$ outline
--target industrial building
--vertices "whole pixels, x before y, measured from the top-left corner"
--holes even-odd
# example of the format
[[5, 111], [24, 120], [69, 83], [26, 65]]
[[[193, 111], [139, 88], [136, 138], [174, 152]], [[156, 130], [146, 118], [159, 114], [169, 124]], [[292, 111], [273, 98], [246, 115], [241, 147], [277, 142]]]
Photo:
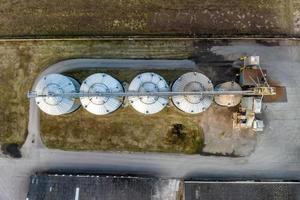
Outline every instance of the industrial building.
[[94, 199], [117, 200], [171, 200], [242, 200], [260, 200], [265, 199], [288, 200], [295, 200], [300, 198], [300, 186], [299, 182], [277, 182], [235, 181], [191, 181], [187, 180], [149, 177], [133, 176], [125, 176], [99, 175], [45, 174], [37, 174], [30, 177], [29, 191], [26, 200], [50, 200], [54, 199], [75, 200], [90, 200]]
[[[216, 95], [214, 98], [215, 102], [219, 105], [229, 107], [233, 107], [238, 105], [241, 101], [242, 95], [239, 95], [229, 94], [227, 95]], [[215, 88], [216, 91], [241, 91], [242, 89], [239, 84], [233, 81], [229, 82], [227, 82], [217, 85]]]
[[42, 1], [2, 0], [0, 10], [1, 21], [0, 38], [1, 61], [0, 66], [0, 145], [2, 152], [0, 156], [0, 200], [185, 200], [300, 200], [300, 88], [300, 0], [250, 0], [207, 1], [191, 0], [159, 1], [129, 0], [103, 1], [99, 0], [81, 1]]
[[64, 76], [60, 74], [50, 74], [41, 78], [37, 85], [35, 89], [36, 93], [43, 94], [48, 94], [48, 96], [42, 95], [35, 98], [36, 103], [42, 111], [48, 114], [53, 115], [58, 115], [67, 114], [73, 112], [81, 106], [75, 103], [75, 101], [72, 97], [62, 96], [62, 94], [70, 93], [79, 92], [79, 84], [74, 78]]
[[190, 181], [185, 181], [184, 186], [185, 196], [185, 200], [249, 200], [296, 200], [300, 198], [300, 184], [297, 182], [272, 182], [240, 181]]
[[[213, 85], [211, 81], [211, 80], [204, 75], [200, 73], [195, 72], [192, 72], [181, 75], [173, 84], [172, 87], [172, 91], [180, 93], [181, 92], [192, 92], [199, 93], [207, 91], [213, 91]], [[200, 113], [206, 110], [211, 104], [213, 100], [213, 97], [208, 95], [202, 95], [204, 94], [199, 95], [195, 94], [197, 95], [180, 95], [172, 96], [172, 100], [175, 106], [181, 110], [187, 113], [194, 114]]]
[[[141, 93], [169, 92], [169, 87], [167, 83], [164, 79], [164, 78], [157, 74], [153, 73], [142, 73], [144, 74], [140, 74], [134, 78], [131, 82], [129, 86], [128, 91], [132, 92]], [[167, 96], [158, 96], [149, 95], [145, 96], [129, 96], [129, 101], [133, 108], [139, 112], [145, 114], [154, 114], [159, 112], [167, 105], [169, 100]]]
[[[123, 87], [120, 82], [111, 76], [107, 74], [102, 73], [98, 73], [90, 76], [85, 79], [82, 84], [80, 88], [80, 92], [84, 94], [94, 93], [96, 94], [100, 94], [104, 92], [108, 93], [117, 92], [122, 92], [124, 91]], [[115, 111], [122, 105], [123, 101], [123, 97], [111, 96], [95, 96], [91, 97], [87, 96], [81, 96], [80, 99], [81, 103], [86, 110], [96, 115], [103, 115], [108, 114]]]
[[276, 88], [271, 86], [268, 82], [266, 75], [266, 71], [261, 68], [259, 62], [259, 56], [247, 56], [241, 58], [241, 63], [238, 83], [233, 80], [221, 83], [214, 88], [212, 81], [204, 74], [196, 71], [183, 74], [170, 84], [163, 77], [156, 73], [152, 72], [147, 72], [139, 74], [131, 80], [129, 84], [118, 80], [110, 75], [105, 73], [99, 73], [93, 74], [85, 78], [82, 83], [79, 90], [79, 83], [73, 78], [57, 74], [50, 74], [45, 76], [40, 79], [34, 91], [29, 91], [28, 98], [34, 98], [38, 106], [46, 113], [52, 115], [61, 115], [71, 113], [80, 107], [80, 104], [76, 103], [74, 99], [79, 98], [82, 106], [89, 112], [96, 115], [107, 115], [117, 110], [128, 102], [137, 112], [147, 115], [155, 114], [161, 111], [167, 106], [173, 106], [182, 112], [190, 114], [199, 114], [208, 109], [213, 102], [220, 106], [231, 107], [239, 106], [238, 112], [233, 113], [233, 128], [237, 129], [246, 128], [256, 131], [263, 131], [264, 125], [263, 121], [256, 116], [261, 113], [263, 100], [265, 96], [276, 96]]
[[168, 200], [177, 200], [179, 195], [180, 180], [174, 179], [165, 179], [150, 177], [120, 176], [77, 175], [57, 175], [42, 174], [31, 176], [29, 192], [26, 200], [86, 200], [98, 199], [109, 200], [161, 200], [161, 199]]

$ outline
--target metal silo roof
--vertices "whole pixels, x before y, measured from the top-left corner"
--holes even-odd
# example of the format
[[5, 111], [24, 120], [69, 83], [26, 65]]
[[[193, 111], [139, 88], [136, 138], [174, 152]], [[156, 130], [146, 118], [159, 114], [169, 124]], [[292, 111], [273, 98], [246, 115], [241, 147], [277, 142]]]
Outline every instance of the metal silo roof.
[[[242, 95], [234, 94], [236, 95], [230, 95], [226, 94], [228, 95], [216, 95], [214, 98], [215, 102], [219, 105], [223, 106], [232, 107], [238, 105], [241, 101]], [[215, 88], [216, 91], [241, 91], [242, 89], [239, 84], [236, 84], [238, 83], [231, 81], [233, 82], [227, 82], [217, 85]]]
[[[92, 93], [99, 93], [106, 92], [104, 93], [120, 92], [124, 92], [124, 89], [120, 82], [111, 76], [107, 74], [103, 73], [96, 73], [86, 78], [83, 82], [80, 88], [80, 92], [85, 94]], [[113, 96], [93, 96], [89, 97], [87, 94], [87, 96], [81, 97], [80, 98], [81, 103], [86, 110], [94, 114], [99, 115], [103, 115], [108, 114], [116, 110], [122, 105], [123, 101], [123, 97]]]
[[[144, 73], [140, 74], [133, 79], [130, 84], [128, 90], [134, 92], [165, 92], [169, 91], [169, 87], [166, 81], [159, 75], [155, 73], [147, 72], [148, 73]], [[164, 96], [131, 96], [129, 97], [128, 98], [130, 103], [133, 107], [135, 109], [139, 112], [143, 113], [144, 114], [152, 114], [156, 113], [160, 111], [167, 105], [168, 101], [168, 97]]]
[[42, 77], [39, 81], [36, 86], [35, 90], [38, 94], [49, 95], [50, 96], [38, 97], [35, 98], [36, 103], [41, 110], [50, 115], [60, 115], [72, 112], [77, 109], [81, 105], [76, 104], [74, 99], [70, 97], [62, 96], [51, 96], [52, 95], [62, 95], [66, 93], [78, 92], [79, 88], [79, 83], [74, 79], [70, 77], [65, 76], [58, 74], [50, 74]]
[[[204, 75], [200, 73], [196, 72], [188, 72], [190, 73], [186, 73], [181, 76], [173, 83], [172, 87], [172, 91], [175, 92], [191, 92], [212, 91], [213, 89], [213, 85], [210, 79]], [[172, 100], [175, 106], [181, 110], [187, 113], [193, 114], [200, 113], [204, 111], [211, 105], [212, 101], [212, 96], [206, 95], [178, 95], [176, 96], [172, 96]]]

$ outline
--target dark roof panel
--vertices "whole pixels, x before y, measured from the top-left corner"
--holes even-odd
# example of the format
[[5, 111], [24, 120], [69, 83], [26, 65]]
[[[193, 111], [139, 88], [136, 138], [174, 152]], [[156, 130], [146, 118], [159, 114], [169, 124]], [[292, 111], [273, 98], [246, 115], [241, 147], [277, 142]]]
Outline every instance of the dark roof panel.
[[300, 199], [300, 183], [292, 183], [279, 182], [275, 183], [249, 182], [190, 182], [186, 181], [185, 184], [185, 200], [248, 200], [296, 200]]
[[76, 192], [78, 196], [78, 200], [94, 200], [98, 199], [113, 200], [147, 200], [159, 199], [162, 195], [170, 193], [171, 197], [176, 191], [176, 187], [168, 187], [171, 186], [175, 186], [180, 181], [172, 179], [168, 180], [167, 179], [132, 177], [110, 176], [95, 176], [65, 175], [67, 176], [59, 175], [35, 175], [31, 177], [30, 188], [27, 196], [28, 200], [52, 200], [56, 199], [71, 200], [76, 200]]

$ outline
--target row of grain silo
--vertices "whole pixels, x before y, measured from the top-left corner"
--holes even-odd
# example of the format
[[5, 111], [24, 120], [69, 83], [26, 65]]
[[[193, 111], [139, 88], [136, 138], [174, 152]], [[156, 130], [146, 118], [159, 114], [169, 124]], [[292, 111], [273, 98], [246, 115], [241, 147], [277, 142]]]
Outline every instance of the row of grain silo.
[[[49, 74], [41, 78], [38, 82], [35, 88], [35, 92], [39, 95], [35, 99], [36, 103], [41, 110], [50, 115], [59, 115], [71, 113], [78, 109], [80, 106], [75, 99], [74, 94], [79, 93], [78, 97], [83, 108], [96, 115], [105, 115], [113, 112], [120, 108], [124, 103], [126, 91], [135, 94], [156, 93], [171, 92], [175, 95], [162, 95], [157, 96], [153, 95], [146, 96], [138, 95], [128, 95], [128, 101], [131, 106], [139, 112], [147, 115], [157, 113], [164, 109], [171, 101], [179, 110], [191, 114], [196, 114], [204, 111], [209, 108], [213, 101], [220, 105], [230, 107], [238, 105], [241, 99], [240, 95], [218, 95], [214, 96], [210, 95], [176, 95], [174, 93], [191, 92], [216, 91], [240, 91], [241, 87], [236, 82], [228, 82], [218, 85], [214, 88], [213, 84], [209, 78], [202, 74], [197, 72], [189, 72], [182, 75], [174, 81], [171, 87], [164, 78], [158, 74], [152, 72], [148, 72], [137, 75], [130, 83], [126, 90], [119, 81], [110, 75], [103, 73], [98, 73], [88, 76], [81, 84], [73, 78], [59, 74]], [[89, 96], [89, 94], [106, 94], [104, 95], [93, 95]]]

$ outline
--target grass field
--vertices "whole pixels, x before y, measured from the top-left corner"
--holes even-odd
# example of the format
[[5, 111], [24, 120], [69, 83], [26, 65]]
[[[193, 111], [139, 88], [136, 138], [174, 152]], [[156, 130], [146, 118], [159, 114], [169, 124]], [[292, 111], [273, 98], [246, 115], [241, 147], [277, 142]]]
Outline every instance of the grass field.
[[[82, 108], [70, 115], [57, 117], [53, 117], [43, 114], [41, 128], [43, 141], [48, 147], [69, 150], [97, 150], [120, 151], [140, 151], [187, 153], [201, 153], [203, 146], [203, 132], [197, 122], [197, 118], [192, 118], [183, 114], [176, 112], [176, 110], [171, 108], [167, 108], [158, 114], [147, 116], [138, 113], [130, 107], [125, 107], [107, 116], [96, 116], [89, 113]], [[177, 132], [177, 125], [182, 126]]]

